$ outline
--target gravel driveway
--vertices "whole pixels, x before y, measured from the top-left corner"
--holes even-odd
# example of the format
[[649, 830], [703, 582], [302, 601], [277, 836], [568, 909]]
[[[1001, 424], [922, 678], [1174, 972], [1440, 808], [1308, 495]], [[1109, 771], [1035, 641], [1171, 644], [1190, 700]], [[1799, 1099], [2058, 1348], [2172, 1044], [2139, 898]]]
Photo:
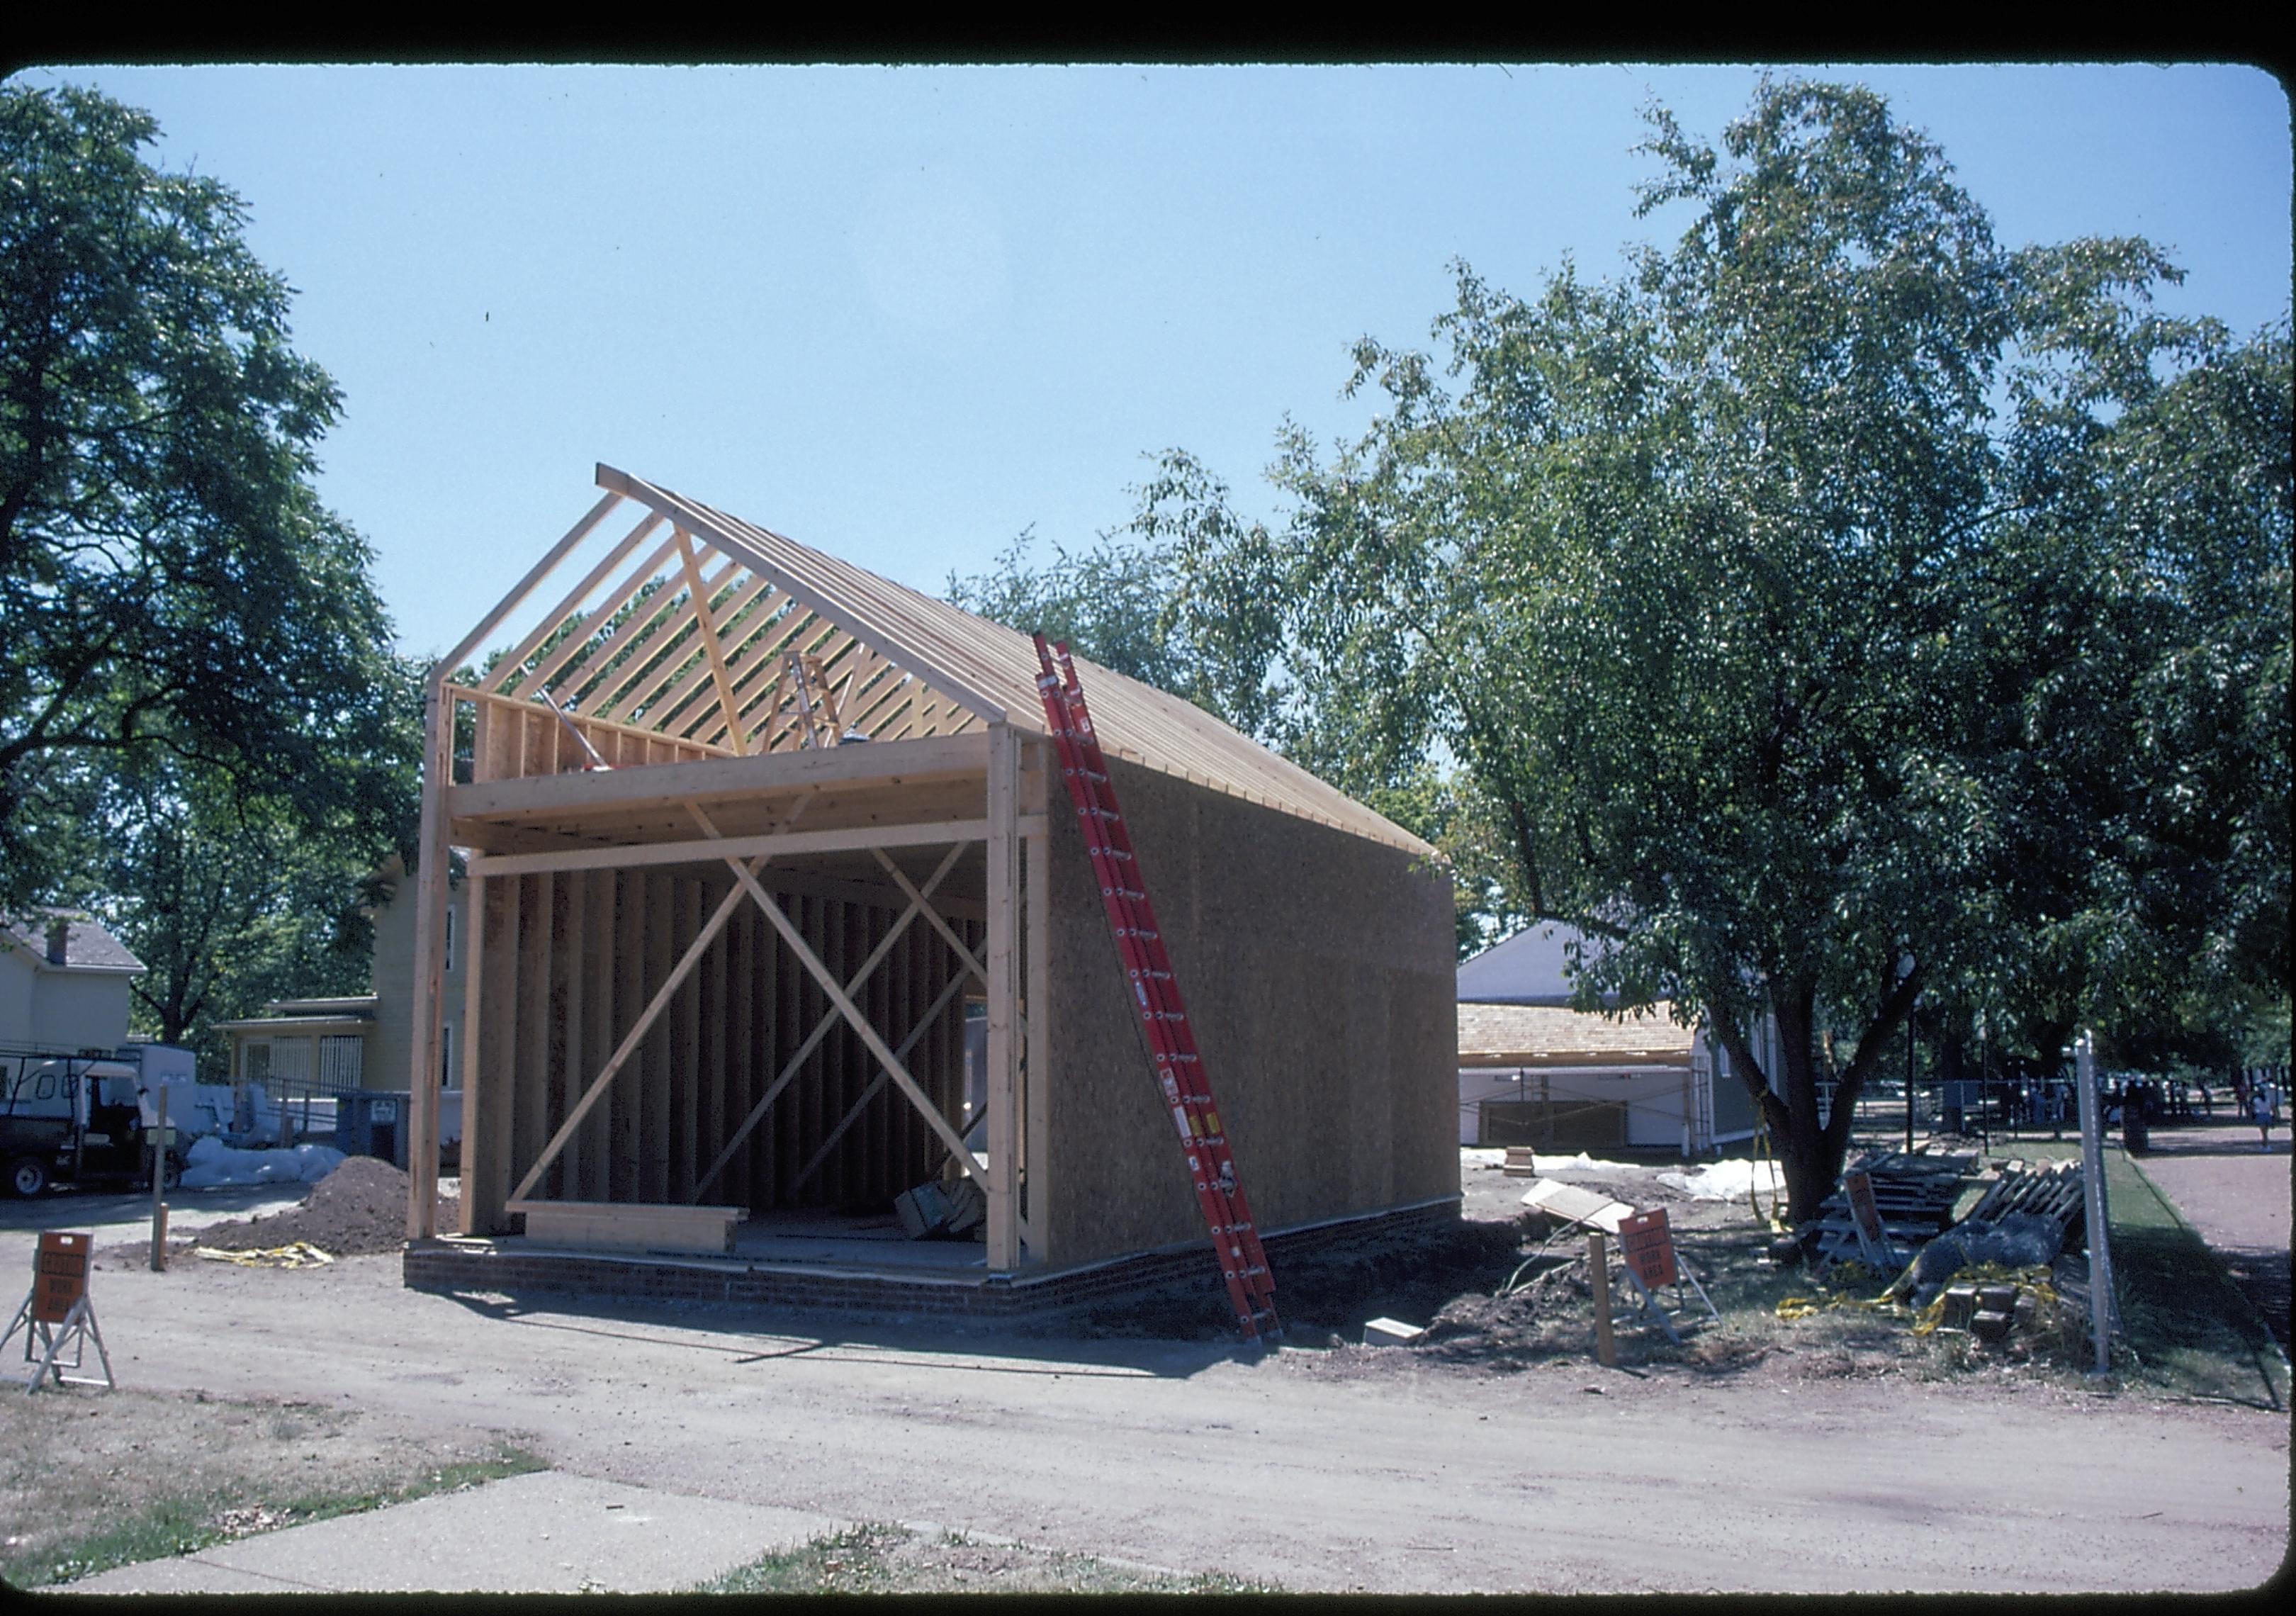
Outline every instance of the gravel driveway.
[[[125, 1249], [101, 1259], [93, 1290], [123, 1383], [153, 1390], [336, 1401], [451, 1433], [484, 1426], [519, 1435], [555, 1468], [581, 1476], [858, 1520], [930, 1519], [1059, 1549], [1275, 1580], [1299, 1590], [2200, 1590], [2256, 1587], [2280, 1565], [2288, 1536], [2288, 1424], [2284, 1415], [2017, 1385], [1814, 1375], [1784, 1353], [1736, 1374], [1604, 1372], [1567, 1358], [1513, 1375], [1445, 1373], [1401, 1352], [1285, 1350], [1257, 1362], [1217, 1347], [1136, 1341], [1021, 1341], [882, 1329], [796, 1330], [713, 1313], [526, 1310], [502, 1298], [451, 1299], [404, 1291], [396, 1257], [355, 1257], [303, 1271], [190, 1264], [154, 1276]], [[0, 1234], [0, 1271], [29, 1259], [29, 1235]]]

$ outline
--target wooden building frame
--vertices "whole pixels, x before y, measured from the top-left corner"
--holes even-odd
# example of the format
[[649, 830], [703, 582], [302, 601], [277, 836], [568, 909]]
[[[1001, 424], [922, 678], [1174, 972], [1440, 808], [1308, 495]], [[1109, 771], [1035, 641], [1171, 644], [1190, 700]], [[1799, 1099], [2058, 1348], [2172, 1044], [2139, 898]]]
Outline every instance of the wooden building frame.
[[[1036, 695], [1036, 658], [1027, 637], [603, 464], [598, 501], [426, 677], [411, 1063], [409, 1238], [434, 1238], [444, 920], [454, 849], [462, 850], [469, 913], [461, 1066], [463, 1095], [462, 1235], [505, 1232], [512, 1202], [708, 1208], [731, 1181], [793, 1195], [841, 1176], [848, 1194], [897, 1192], [935, 1170], [971, 1176], [985, 1191], [987, 1267], [1007, 1271], [1046, 1259], [1043, 1217], [1050, 1179], [1050, 815], [1069, 813]], [[1086, 663], [1083, 674], [1111, 756], [1412, 855], [1431, 851], [1406, 833], [1177, 699]], [[963, 1004], [986, 1000], [988, 1054], [985, 1163], [951, 1113], [961, 1093]], [[602, 537], [612, 542], [562, 597], [542, 594], [545, 578]], [[503, 634], [517, 636], [472, 683], [464, 666]], [[779, 998], [769, 1019], [748, 1003], [768, 980]]]

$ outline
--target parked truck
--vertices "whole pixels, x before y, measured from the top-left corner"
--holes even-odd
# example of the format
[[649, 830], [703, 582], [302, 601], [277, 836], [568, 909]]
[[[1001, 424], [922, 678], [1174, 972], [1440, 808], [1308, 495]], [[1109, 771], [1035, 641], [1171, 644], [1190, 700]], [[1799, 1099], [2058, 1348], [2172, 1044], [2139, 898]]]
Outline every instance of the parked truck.
[[[0, 1170], [9, 1191], [21, 1198], [37, 1197], [56, 1183], [114, 1185], [149, 1181], [157, 1132], [157, 1091], [163, 1083], [173, 1091], [174, 1065], [163, 1055], [146, 1079], [146, 1050], [167, 1046], [144, 1046], [134, 1052], [58, 1055], [38, 1051], [0, 1052]], [[171, 1115], [165, 1177], [171, 1185], [184, 1165], [184, 1145], [195, 1124], [187, 1113], [181, 1128]], [[193, 1089], [187, 1064], [181, 1073], [184, 1090]]]

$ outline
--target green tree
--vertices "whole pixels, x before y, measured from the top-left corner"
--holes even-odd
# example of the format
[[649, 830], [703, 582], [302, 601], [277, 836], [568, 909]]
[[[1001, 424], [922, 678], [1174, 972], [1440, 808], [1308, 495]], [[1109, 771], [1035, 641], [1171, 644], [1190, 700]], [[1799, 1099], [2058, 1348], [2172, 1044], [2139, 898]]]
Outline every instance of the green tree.
[[243, 242], [243, 204], [217, 180], [158, 171], [139, 155], [158, 134], [151, 117], [85, 89], [0, 88], [0, 902], [19, 902], [52, 887], [61, 873], [45, 833], [82, 794], [88, 772], [144, 765], [160, 751], [212, 772], [245, 797], [274, 800], [306, 826], [388, 824], [405, 792], [416, 746], [388, 655], [389, 625], [368, 576], [369, 550], [313, 493], [314, 448], [340, 402], [326, 374], [288, 346], [289, 288]]
[[[2236, 347], [2210, 324], [2163, 319], [2150, 296], [2175, 270], [2142, 241], [2007, 250], [1936, 147], [1862, 88], [1767, 82], [1714, 150], [1654, 111], [1644, 212], [1687, 220], [1670, 250], [1641, 249], [1620, 281], [1590, 285], [1567, 266], [1527, 301], [1460, 271], [1456, 307], [1436, 324], [1446, 360], [1365, 341], [1352, 385], [1376, 390], [1382, 409], [1360, 440], [1326, 452], [1292, 431], [1275, 474], [1295, 511], [1275, 539], [1218, 511], [1194, 516], [1198, 529], [1254, 533], [1254, 562], [1281, 579], [1280, 668], [1292, 703], [1379, 773], [1442, 748], [1472, 777], [1475, 811], [1505, 851], [1505, 889], [1527, 914], [1570, 921], [1599, 940], [1583, 963], [1582, 992], [1704, 1015], [1778, 1140], [1794, 1217], [1809, 1218], [1840, 1171], [1855, 1103], [1925, 988], [1944, 1011], [2013, 994], [2033, 1026], [2136, 1001], [2192, 937], [2285, 973], [2286, 363], [2284, 340]], [[1764, 1070], [1751, 1035], [1764, 1013], [1777, 1018], [1780, 1070]]]
[[[363, 993], [369, 989], [374, 869], [392, 839], [348, 824], [320, 834], [277, 799], [242, 797], [216, 771], [156, 751], [125, 766], [82, 775], [75, 869], [54, 888], [56, 896], [101, 918], [149, 968], [131, 987], [131, 1023], [137, 1032], [193, 1047], [211, 1072], [227, 1066], [228, 1046], [215, 1023], [260, 1013], [266, 1000]], [[411, 846], [414, 803], [410, 792], [397, 839]]]
[[1457, 950], [1463, 959], [1525, 923], [1490, 847], [1489, 822], [1472, 778], [1437, 767], [1357, 685], [1341, 694], [1325, 682], [1306, 688], [1286, 681], [1280, 661], [1283, 631], [1273, 542], [1264, 526], [1234, 517], [1226, 485], [1185, 453], [1160, 456], [1155, 476], [1139, 490], [1135, 520], [1076, 554], [1055, 543], [1050, 561], [1037, 565], [1034, 531], [1023, 532], [983, 574], [949, 577], [946, 598], [966, 610], [1024, 632], [1043, 632], [1095, 662], [1186, 699], [1352, 795], [1437, 848], [1453, 881]]
[[2291, 467], [2290, 344], [2284, 328], [2237, 346], [2206, 327], [2192, 333], [2185, 363], [2166, 381], [2136, 371], [2086, 445], [2053, 455], [2054, 493], [2003, 549], [2001, 562], [2054, 603], [2040, 630], [2077, 655], [2054, 654], [2023, 707], [1999, 715], [2031, 736], [2032, 780], [2054, 786], [2048, 820], [2088, 822], [2091, 833], [2048, 844], [2028, 836], [2003, 884], [2047, 888], [2009, 989], [2052, 1038], [2078, 1019], [2148, 1068], [2171, 1057], [2221, 1066], [2240, 1063], [2245, 1028], [2267, 1024], [2290, 995], [2289, 723]]

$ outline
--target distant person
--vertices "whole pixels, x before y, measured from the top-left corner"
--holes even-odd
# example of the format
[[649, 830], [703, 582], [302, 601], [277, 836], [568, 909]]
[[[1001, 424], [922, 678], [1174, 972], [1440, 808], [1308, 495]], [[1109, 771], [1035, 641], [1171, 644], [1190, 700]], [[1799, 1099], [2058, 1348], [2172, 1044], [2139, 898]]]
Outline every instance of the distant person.
[[2252, 1085], [2251, 1090], [2249, 1108], [2252, 1121], [2259, 1127], [2260, 1136], [2259, 1151], [2269, 1152], [2269, 1132], [2274, 1120], [2271, 1098], [2262, 1085]]

